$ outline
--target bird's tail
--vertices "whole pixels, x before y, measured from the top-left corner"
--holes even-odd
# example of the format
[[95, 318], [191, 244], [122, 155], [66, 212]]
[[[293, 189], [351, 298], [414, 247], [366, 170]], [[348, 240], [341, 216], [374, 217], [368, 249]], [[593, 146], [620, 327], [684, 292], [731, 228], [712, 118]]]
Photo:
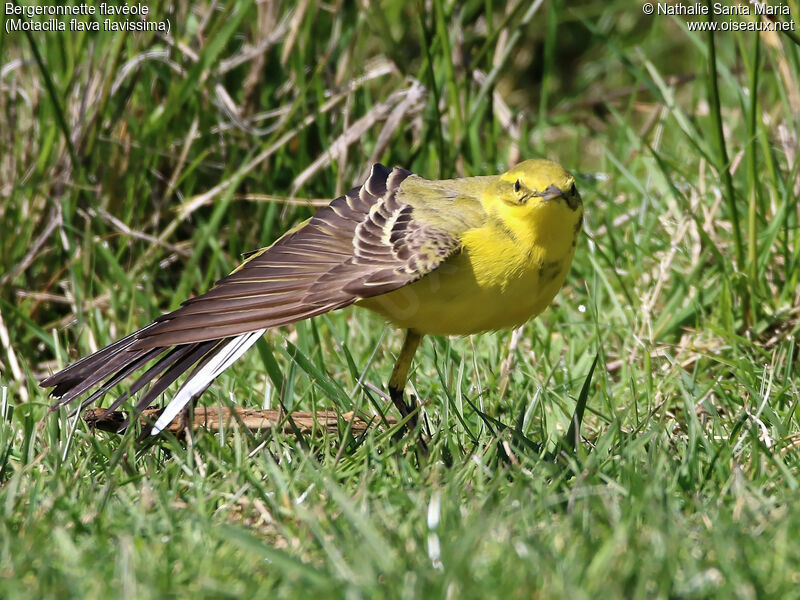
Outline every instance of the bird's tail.
[[[41, 382], [41, 387], [52, 387], [51, 395], [60, 399], [50, 408], [55, 410], [72, 402], [89, 391], [94, 390], [75, 410], [80, 410], [99, 399], [133, 373], [154, 360], [159, 359], [133, 381], [129, 389], [116, 398], [106, 411], [112, 411], [149, 384], [153, 384], [135, 406], [135, 412], [141, 412], [183, 374], [193, 369], [157, 421], [150, 434], [155, 435], [165, 428], [191, 400], [204, 392], [214, 379], [233, 363], [263, 335], [265, 328], [225, 338], [178, 345], [143, 348], [134, 346], [153, 325], [150, 325], [80, 360]], [[120, 429], [127, 427], [125, 422]]]

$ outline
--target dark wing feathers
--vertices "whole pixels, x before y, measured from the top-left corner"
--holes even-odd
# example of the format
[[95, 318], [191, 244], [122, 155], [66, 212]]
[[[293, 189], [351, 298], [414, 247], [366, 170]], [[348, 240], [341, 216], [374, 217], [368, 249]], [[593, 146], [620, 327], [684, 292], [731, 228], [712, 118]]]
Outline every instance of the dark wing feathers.
[[138, 332], [131, 334], [80, 360], [43, 381], [41, 385], [45, 387], [53, 387], [51, 394], [62, 399], [56, 406], [64, 404], [86, 391], [104, 379], [147, 353], [143, 351], [128, 354], [127, 350], [136, 340], [138, 335], [153, 325], [149, 325]]
[[[399, 200], [396, 193], [400, 185], [411, 173], [401, 169], [391, 170], [376, 164], [365, 184], [350, 191], [321, 210], [302, 227], [287, 234], [266, 250], [253, 255], [242, 266], [220, 281], [207, 293], [189, 300], [179, 309], [163, 316], [133, 344], [133, 350], [235, 336], [258, 329], [283, 325], [349, 305], [359, 299], [383, 293], [402, 286], [428, 273], [459, 246], [458, 238], [413, 221], [413, 208]], [[431, 254], [424, 241], [429, 238], [436, 240], [436, 251]]]
[[414, 220], [414, 208], [402, 200], [398, 191], [411, 172], [398, 168], [391, 170], [377, 163], [365, 183], [330, 203], [307, 222], [284, 235], [270, 247], [248, 254], [244, 263], [205, 294], [187, 300], [179, 309], [158, 318], [154, 323], [73, 364], [42, 382], [44, 387], [53, 387], [52, 395], [60, 398], [54, 407], [62, 406], [102, 383], [81, 405], [82, 409], [153, 360], [159, 360], [141, 374], [111, 408], [115, 408], [132, 395], [152, 383], [137, 405], [137, 410], [145, 407], [194, 364], [193, 374], [238, 336], [261, 329], [287, 324], [352, 304], [356, 300], [391, 291], [415, 280], [436, 268], [444, 259], [459, 248], [458, 236]]

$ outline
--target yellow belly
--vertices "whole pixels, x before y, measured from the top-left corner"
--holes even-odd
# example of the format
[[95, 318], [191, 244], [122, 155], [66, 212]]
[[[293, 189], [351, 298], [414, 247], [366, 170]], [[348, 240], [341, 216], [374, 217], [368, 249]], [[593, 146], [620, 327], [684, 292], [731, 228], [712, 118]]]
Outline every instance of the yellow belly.
[[571, 263], [574, 247], [554, 249], [537, 248], [521, 257], [518, 248], [509, 248], [508, 253], [497, 253], [496, 245], [492, 251], [491, 264], [488, 268], [484, 257], [464, 251], [448, 259], [439, 268], [413, 283], [381, 296], [361, 300], [356, 304], [385, 316], [399, 328], [412, 329], [422, 334], [443, 335], [464, 335], [519, 326], [540, 313], [548, 306], [562, 285]]

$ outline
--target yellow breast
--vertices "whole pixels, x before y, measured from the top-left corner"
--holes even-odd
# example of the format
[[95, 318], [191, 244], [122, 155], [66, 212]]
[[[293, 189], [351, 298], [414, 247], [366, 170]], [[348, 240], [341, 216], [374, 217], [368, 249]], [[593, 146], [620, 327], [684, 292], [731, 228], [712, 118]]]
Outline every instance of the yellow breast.
[[398, 327], [412, 329], [424, 334], [443, 335], [464, 335], [486, 331], [516, 327], [542, 312], [552, 300], [563, 284], [574, 254], [577, 231], [574, 218], [564, 219], [561, 211], [550, 215], [538, 215], [550, 221], [550, 227], [538, 228], [515, 227], [507, 222], [490, 221], [485, 226], [467, 231], [462, 238], [462, 250], [443, 263], [439, 268], [413, 283], [387, 294], [359, 301], [359, 305], [383, 315]]

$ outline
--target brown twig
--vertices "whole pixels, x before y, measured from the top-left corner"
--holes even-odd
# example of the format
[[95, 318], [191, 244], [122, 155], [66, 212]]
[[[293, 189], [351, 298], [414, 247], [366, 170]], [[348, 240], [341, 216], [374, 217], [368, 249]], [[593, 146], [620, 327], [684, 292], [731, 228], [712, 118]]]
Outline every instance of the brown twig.
[[[196, 431], [202, 429], [212, 432], [218, 432], [236, 423], [252, 431], [280, 427], [283, 433], [294, 433], [298, 431], [304, 434], [322, 430], [332, 433], [338, 433], [340, 423], [345, 423], [352, 418], [352, 433], [356, 435], [365, 433], [372, 421], [349, 413], [339, 413], [332, 411], [300, 412], [291, 412], [291, 419], [295, 425], [289, 423], [285, 412], [280, 410], [259, 410], [239, 408], [215, 407], [195, 407], [192, 429]], [[124, 411], [113, 411], [107, 414], [104, 408], [87, 409], [82, 416], [89, 427], [114, 433], [121, 433], [120, 429], [127, 422], [128, 416]], [[162, 409], [146, 409], [138, 416], [142, 429], [146, 431], [157, 419]], [[175, 434], [180, 433], [185, 426], [179, 416], [165, 429]], [[394, 418], [386, 417], [387, 424], [391, 426], [397, 422]]]

